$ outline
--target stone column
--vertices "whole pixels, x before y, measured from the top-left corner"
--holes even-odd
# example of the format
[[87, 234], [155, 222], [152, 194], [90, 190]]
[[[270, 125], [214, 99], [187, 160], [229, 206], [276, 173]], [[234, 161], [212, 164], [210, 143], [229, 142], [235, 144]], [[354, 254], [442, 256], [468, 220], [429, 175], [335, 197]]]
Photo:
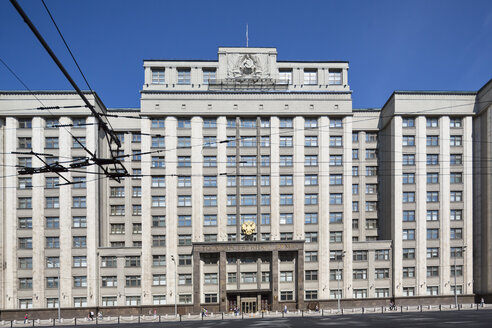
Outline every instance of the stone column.
[[304, 249], [303, 249], [298, 250], [296, 265], [297, 269], [296, 286], [296, 290], [297, 308], [300, 309], [304, 309]]
[[330, 171], [329, 162], [330, 151], [329, 144], [329, 120], [327, 116], [322, 116], [319, 120], [319, 165], [319, 220], [318, 243], [318, 251], [319, 255], [318, 259], [319, 275], [319, 287], [318, 295], [319, 299], [328, 299], [330, 290], [329, 285], [329, 268], [330, 264], [329, 249], [329, 194], [330, 184], [329, 175]]
[[273, 250], [272, 253], [271, 277], [272, 295], [272, 311], [276, 311], [280, 310], [278, 302], [278, 294], [279, 296], [278, 288], [279, 270], [278, 272], [279, 264], [278, 262], [279, 260], [278, 250]]
[[199, 252], [195, 250], [193, 252], [193, 312], [196, 313], [200, 313], [201, 308], [200, 303], [201, 305], [201, 299], [200, 276], [201, 275], [200, 268], [200, 252]]
[[227, 279], [226, 264], [227, 266], [226, 256], [226, 252], [221, 250], [220, 254], [219, 263], [219, 310], [222, 312], [227, 312], [227, 297], [226, 293]]
[[425, 116], [419, 116], [416, 118], [415, 157], [416, 164], [415, 189], [415, 214], [416, 224], [415, 239], [416, 277], [416, 296], [425, 296], [427, 291], [427, 279], [426, 275], [427, 261], [426, 255], [427, 247], [427, 236], [426, 231], [427, 227], [426, 218], [426, 208], [427, 204], [426, 199], [427, 188], [426, 177], [427, 168], [426, 159], [426, 120]]

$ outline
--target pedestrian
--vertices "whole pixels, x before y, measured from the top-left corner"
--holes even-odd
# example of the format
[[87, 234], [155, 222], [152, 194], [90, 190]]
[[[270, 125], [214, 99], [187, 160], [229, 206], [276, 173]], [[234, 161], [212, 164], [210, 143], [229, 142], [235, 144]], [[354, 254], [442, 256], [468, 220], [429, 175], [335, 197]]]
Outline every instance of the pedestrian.
[[28, 313], [26, 313], [24, 317], [24, 323], [27, 323], [28, 321]]
[[287, 314], [287, 307], [288, 306], [284, 305], [284, 313]]
[[90, 318], [93, 322], [94, 318], [94, 313], [92, 310], [90, 313]]
[[317, 304], [316, 303], [315, 312], [319, 312], [319, 309]]
[[482, 307], [484, 307], [485, 301], [484, 303], [484, 298], [482, 297], [480, 301], [481, 308]]
[[98, 314], [99, 319], [102, 319], [103, 317], [103, 315], [101, 311], [99, 311]]

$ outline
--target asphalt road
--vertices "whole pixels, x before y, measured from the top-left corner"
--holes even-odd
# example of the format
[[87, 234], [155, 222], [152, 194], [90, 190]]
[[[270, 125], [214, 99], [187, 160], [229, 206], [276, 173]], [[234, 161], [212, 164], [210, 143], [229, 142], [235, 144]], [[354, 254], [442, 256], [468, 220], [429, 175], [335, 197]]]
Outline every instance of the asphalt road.
[[[479, 311], [470, 310], [464, 311], [426, 312], [371, 314], [362, 314], [334, 315], [322, 317], [302, 317], [253, 319], [219, 320], [191, 321], [154, 323], [143, 323], [139, 325], [134, 323], [115, 325], [109, 324], [99, 325], [98, 327], [114, 328], [147, 327], [151, 328], [156, 327], [190, 328], [199, 327], [232, 327], [237, 328], [248, 327], [266, 327], [270, 328], [283, 327], [293, 328], [298, 327], [389, 327], [393, 328], [402, 327], [458, 327], [462, 328], [477, 327], [492, 327], [492, 310], [483, 309]], [[94, 327], [95, 325], [87, 325], [87, 327]]]

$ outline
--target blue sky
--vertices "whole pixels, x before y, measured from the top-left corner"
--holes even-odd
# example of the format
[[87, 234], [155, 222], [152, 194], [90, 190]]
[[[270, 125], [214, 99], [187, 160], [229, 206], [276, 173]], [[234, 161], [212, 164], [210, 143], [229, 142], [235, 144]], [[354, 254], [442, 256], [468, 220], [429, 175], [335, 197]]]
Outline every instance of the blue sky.
[[[139, 107], [139, 91], [143, 83], [142, 59], [216, 59], [218, 46], [245, 46], [245, 25], [249, 24], [249, 47], [277, 47], [279, 60], [350, 60], [349, 83], [353, 92], [354, 108], [381, 107], [394, 90], [477, 90], [492, 77], [492, 0], [358, 1], [229, 1], [85, 0], [45, 0], [94, 90], [99, 94], [107, 107]], [[2, 0], [0, 4], [0, 56], [33, 90], [72, 89], [8, 0]], [[18, 0], [80, 86], [86, 88], [40, 1]], [[23, 90], [22, 86], [0, 64], [0, 89]]]

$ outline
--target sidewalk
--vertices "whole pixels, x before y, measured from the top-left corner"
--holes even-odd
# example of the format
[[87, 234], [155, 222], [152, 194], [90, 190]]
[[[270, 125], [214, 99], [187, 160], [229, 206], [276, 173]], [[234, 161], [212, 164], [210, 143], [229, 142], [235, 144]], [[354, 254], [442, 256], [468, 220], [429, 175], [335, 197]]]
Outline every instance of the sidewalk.
[[266, 318], [297, 317], [320, 317], [357, 314], [390, 313], [434, 312], [445, 311], [479, 311], [485, 309], [492, 309], [492, 304], [487, 304], [482, 307], [477, 304], [460, 304], [457, 310], [454, 305], [446, 305], [430, 305], [398, 306], [396, 310], [389, 310], [389, 307], [354, 308], [337, 310], [338, 309], [322, 309], [318, 311], [290, 311], [286, 313], [275, 311], [260, 312], [235, 315], [232, 313], [211, 313], [207, 316], [203, 317], [199, 314], [178, 315], [177, 317], [173, 315], [156, 315], [128, 316], [94, 318], [94, 320], [89, 320], [86, 318], [62, 318], [60, 322], [56, 319], [34, 319], [30, 319], [28, 323], [24, 323], [24, 320], [0, 321], [0, 327], [41, 327], [69, 325], [80, 326], [86, 326], [110, 324], [122, 324], [159, 323], [184, 321], [239, 320]]

